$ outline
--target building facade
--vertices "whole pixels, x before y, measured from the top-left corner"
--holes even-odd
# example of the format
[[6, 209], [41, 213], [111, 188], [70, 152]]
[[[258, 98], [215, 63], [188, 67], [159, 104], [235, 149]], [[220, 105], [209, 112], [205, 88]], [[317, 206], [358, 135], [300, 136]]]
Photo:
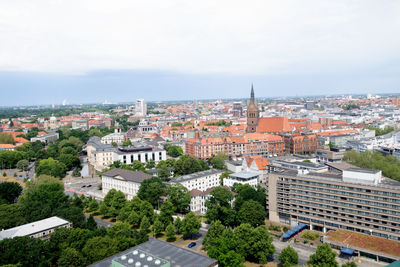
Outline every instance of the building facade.
[[57, 133], [50, 133], [48, 134], [44, 134], [39, 136], [33, 137], [30, 140], [30, 142], [40, 141], [47, 145], [51, 144], [55, 142], [59, 139], [59, 134]]
[[223, 185], [228, 187], [232, 187], [235, 183], [242, 184], [247, 184], [256, 188], [259, 183], [259, 179], [260, 175], [259, 173], [247, 172], [240, 172], [238, 173], [230, 174], [229, 177], [224, 179], [223, 181]]
[[139, 171], [133, 171], [121, 169], [115, 168], [117, 169], [112, 169], [102, 174], [102, 191], [105, 196], [111, 189], [115, 189], [120, 191], [124, 193], [126, 198], [129, 200], [136, 196], [140, 186], [143, 181], [152, 177], [152, 176], [143, 172]]
[[173, 184], [180, 183], [190, 191], [194, 189], [201, 191], [204, 191], [208, 189], [208, 188], [215, 187], [220, 185], [220, 175], [224, 172], [221, 170], [215, 169], [211, 169], [209, 170], [203, 171], [190, 174], [178, 177], [175, 177], [171, 179], [171, 184]]
[[400, 241], [400, 183], [393, 180], [381, 177], [381, 172], [377, 171], [355, 168], [350, 168], [340, 173], [309, 173], [305, 171], [298, 171], [283, 169], [276, 169], [270, 172], [267, 185], [269, 217], [272, 222], [281, 222], [296, 225], [300, 223], [305, 223], [313, 230], [323, 231], [341, 229], [349, 230]]
[[51, 233], [53, 233], [56, 228], [62, 227], [67, 228], [71, 228], [72, 224], [70, 222], [55, 216], [43, 220], [37, 221], [19, 226], [5, 230], [0, 231], [0, 240], [7, 238], [10, 238], [26, 236], [40, 239], [45, 240], [49, 238]]

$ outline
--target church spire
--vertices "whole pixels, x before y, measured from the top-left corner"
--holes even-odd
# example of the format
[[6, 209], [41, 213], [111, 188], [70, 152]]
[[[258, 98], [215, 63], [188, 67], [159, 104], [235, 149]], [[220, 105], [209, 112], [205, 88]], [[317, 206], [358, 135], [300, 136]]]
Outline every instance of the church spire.
[[251, 90], [251, 101], [254, 101], [254, 92], [253, 85], [252, 83]]

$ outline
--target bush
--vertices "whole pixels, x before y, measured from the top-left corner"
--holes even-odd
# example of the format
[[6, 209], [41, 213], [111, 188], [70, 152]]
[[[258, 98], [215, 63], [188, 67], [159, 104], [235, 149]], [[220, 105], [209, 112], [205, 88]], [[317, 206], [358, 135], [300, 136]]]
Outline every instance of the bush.
[[280, 226], [274, 225], [271, 224], [268, 229], [271, 231], [280, 232], [281, 231], [281, 227]]
[[318, 233], [313, 232], [309, 231], [305, 231], [302, 236], [305, 239], [313, 241], [319, 238], [320, 237]]

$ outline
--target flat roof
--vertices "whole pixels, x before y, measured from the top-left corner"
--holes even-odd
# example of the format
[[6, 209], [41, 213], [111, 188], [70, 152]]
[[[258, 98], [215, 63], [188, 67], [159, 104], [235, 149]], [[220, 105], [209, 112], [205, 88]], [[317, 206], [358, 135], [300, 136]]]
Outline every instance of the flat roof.
[[223, 173], [223, 170], [215, 169], [208, 169], [210, 170], [202, 171], [198, 172], [182, 176], [172, 178], [171, 181], [173, 183], [181, 182], [189, 180], [195, 179], [206, 176], [216, 174]]
[[380, 170], [376, 170], [363, 168], [353, 167], [351, 167], [344, 171], [358, 172], [363, 173], [375, 174], [380, 172]]
[[206, 256], [184, 248], [178, 247], [163, 241], [157, 239], [153, 239], [146, 242], [122, 252], [89, 266], [96, 267], [110, 267], [112, 263], [112, 260], [127, 254], [128, 253], [133, 253], [136, 249], [152, 255], [159, 258], [170, 262], [170, 267], [182, 267], [187, 266], [206, 267], [217, 266], [217, 261]]
[[102, 174], [103, 177], [110, 177], [118, 180], [118, 176], [122, 178], [123, 180], [132, 182], [141, 183], [146, 179], [148, 179], [152, 177], [152, 175], [147, 174], [141, 171], [134, 171], [116, 168], [114, 168]]
[[1, 231], [0, 234], [0, 240], [7, 238], [13, 238], [19, 236], [27, 236], [44, 231], [48, 229], [59, 227], [70, 223], [68, 221], [55, 216], [49, 218], [37, 221], [19, 226], [5, 230]]
[[259, 176], [259, 174], [258, 173], [246, 172], [237, 172], [239, 173], [234, 173], [229, 175], [229, 177], [235, 177], [243, 179], [251, 179]]
[[367, 251], [371, 251], [381, 253], [392, 256], [399, 257], [400, 259], [400, 242], [379, 237], [345, 230], [339, 229], [335, 231], [331, 230], [324, 236], [324, 241], [337, 243], [342, 245], [346, 247], [355, 248], [356, 250]]

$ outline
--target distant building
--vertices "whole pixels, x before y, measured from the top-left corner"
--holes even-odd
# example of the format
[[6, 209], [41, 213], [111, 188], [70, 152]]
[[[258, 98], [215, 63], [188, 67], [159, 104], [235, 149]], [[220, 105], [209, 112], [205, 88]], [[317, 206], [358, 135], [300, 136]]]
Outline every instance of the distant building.
[[336, 163], [330, 163], [338, 171], [321, 173], [279, 168], [270, 171], [267, 187], [269, 218], [271, 222], [284, 223], [295, 225], [302, 223], [306, 224], [312, 230], [320, 231], [325, 233], [329, 230], [343, 229], [400, 241], [400, 182], [395, 181], [381, 176], [381, 171], [362, 169], [345, 164], [343, 169]]
[[6, 150], [11, 151], [15, 150], [16, 146], [12, 144], [0, 144], [0, 151]]
[[144, 100], [145, 99], [139, 99], [136, 101], [135, 110], [135, 116], [141, 117], [145, 117], [147, 114], [147, 106]]
[[47, 145], [51, 144], [55, 142], [59, 139], [59, 133], [51, 133], [47, 134], [44, 134], [39, 136], [33, 137], [30, 140], [30, 142], [40, 141]]
[[109, 134], [101, 138], [101, 143], [105, 144], [109, 144], [116, 143], [118, 145], [122, 145], [125, 139], [125, 134], [119, 132], [116, 132]]
[[120, 191], [124, 193], [126, 198], [129, 200], [136, 196], [140, 186], [143, 181], [152, 177], [152, 176], [141, 171], [133, 171], [115, 168], [108, 171], [102, 174], [102, 191], [105, 196], [111, 189], [115, 189]]
[[119, 147], [115, 152], [114, 159], [119, 161], [124, 164], [131, 164], [135, 161], [139, 161], [143, 163], [146, 163], [150, 161], [157, 163], [162, 160], [166, 160], [166, 150], [162, 149], [157, 146], [153, 146], [146, 143], [133, 143], [132, 146], [123, 147]]
[[86, 149], [88, 157], [88, 161], [91, 166], [97, 171], [100, 171], [109, 166], [117, 159], [113, 158], [115, 157], [116, 148], [109, 144], [103, 144], [100, 139], [100, 137], [94, 136], [88, 140], [86, 147]]
[[238, 173], [230, 174], [228, 178], [224, 178], [223, 183], [224, 186], [232, 187], [235, 183], [242, 184], [247, 184], [252, 186], [255, 187], [259, 184], [259, 178], [260, 174], [259, 173], [247, 172], [240, 172]]
[[176, 246], [158, 239], [153, 239], [103, 260], [92, 265], [89, 266], [94, 267], [108, 267], [112, 266], [125, 267], [137, 266], [160, 267], [187, 267], [191, 266], [202, 267], [215, 267], [219, 265], [217, 261], [206, 256], [187, 249]]
[[203, 171], [190, 174], [182, 176], [172, 178], [170, 183], [173, 184], [179, 183], [186, 187], [189, 191], [195, 189], [200, 191], [204, 191], [212, 187], [219, 186], [220, 184], [220, 175], [224, 172], [221, 170], [215, 169], [211, 169], [209, 170]]
[[73, 120], [72, 123], [72, 128], [75, 129], [88, 130], [89, 128], [89, 121], [87, 120]]
[[318, 162], [337, 162], [341, 161], [344, 156], [345, 152], [346, 154], [346, 149], [342, 148], [320, 148], [316, 150], [316, 157]]
[[[206, 202], [211, 196], [210, 193], [215, 187], [211, 187], [203, 191], [195, 189], [190, 190], [191, 201], [190, 204], [190, 211], [191, 211], [197, 214], [205, 215], [207, 211]], [[229, 190], [231, 189], [227, 187], [225, 187]]]
[[55, 229], [61, 227], [68, 228], [72, 227], [70, 222], [55, 216], [49, 218], [15, 227], [5, 230], [0, 231], [0, 240], [7, 238], [10, 238], [26, 236], [34, 238], [44, 239], [48, 239], [51, 233], [53, 233]]

